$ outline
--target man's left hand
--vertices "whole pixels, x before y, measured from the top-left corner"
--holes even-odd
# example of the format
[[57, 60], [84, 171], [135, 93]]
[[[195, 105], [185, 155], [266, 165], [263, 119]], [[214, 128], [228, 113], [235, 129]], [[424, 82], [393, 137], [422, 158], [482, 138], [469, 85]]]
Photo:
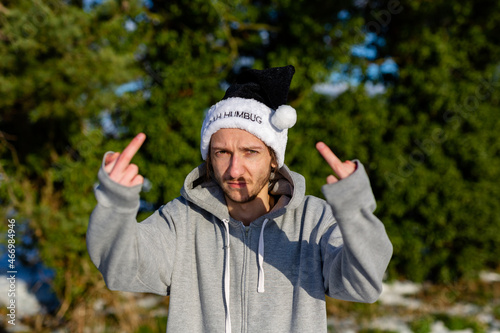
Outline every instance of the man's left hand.
[[356, 169], [356, 164], [349, 160], [342, 162], [332, 151], [324, 142], [319, 142], [316, 144], [316, 148], [333, 170], [337, 177], [333, 175], [329, 175], [326, 180], [328, 184], [336, 183], [338, 180], [346, 178], [353, 173]]

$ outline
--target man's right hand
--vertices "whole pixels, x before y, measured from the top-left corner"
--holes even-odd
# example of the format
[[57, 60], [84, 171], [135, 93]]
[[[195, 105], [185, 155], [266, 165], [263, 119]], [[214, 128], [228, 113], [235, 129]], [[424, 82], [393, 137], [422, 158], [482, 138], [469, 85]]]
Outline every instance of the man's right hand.
[[112, 180], [124, 186], [132, 187], [133, 186], [143, 184], [144, 178], [138, 172], [139, 170], [137, 165], [129, 163], [142, 145], [146, 138], [145, 133], [139, 133], [121, 153], [116, 152], [116, 153], [107, 155], [104, 164], [104, 169], [108, 174]]

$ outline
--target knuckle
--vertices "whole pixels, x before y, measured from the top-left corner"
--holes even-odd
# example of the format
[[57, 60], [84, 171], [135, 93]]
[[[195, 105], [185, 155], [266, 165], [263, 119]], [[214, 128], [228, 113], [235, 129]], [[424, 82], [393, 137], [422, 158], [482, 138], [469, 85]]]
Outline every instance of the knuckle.
[[139, 167], [135, 164], [130, 164], [127, 168], [130, 172], [137, 173], [139, 171]]
[[121, 178], [122, 177], [120, 177], [115, 173], [112, 172], [110, 173], [109, 174], [110, 179], [114, 181], [115, 182], [119, 182]]
[[143, 177], [140, 175], [135, 176], [129, 183], [129, 186], [134, 186], [139, 185], [143, 183]]

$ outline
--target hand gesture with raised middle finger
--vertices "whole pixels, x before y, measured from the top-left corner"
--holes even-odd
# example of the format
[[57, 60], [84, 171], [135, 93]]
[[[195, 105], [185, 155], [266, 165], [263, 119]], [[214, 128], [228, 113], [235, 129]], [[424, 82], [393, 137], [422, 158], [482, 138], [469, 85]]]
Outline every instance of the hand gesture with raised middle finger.
[[316, 144], [316, 148], [333, 170], [337, 177], [333, 175], [329, 175], [326, 180], [328, 184], [336, 183], [338, 180], [346, 178], [353, 173], [356, 169], [356, 164], [349, 160], [342, 162], [332, 151], [324, 142], [319, 142]]
[[104, 169], [112, 180], [122, 185], [130, 187], [142, 184], [145, 179], [138, 172], [139, 170], [137, 165], [129, 163], [142, 145], [146, 138], [145, 134], [139, 133], [121, 153], [116, 152], [116, 153], [107, 155], [104, 164]]

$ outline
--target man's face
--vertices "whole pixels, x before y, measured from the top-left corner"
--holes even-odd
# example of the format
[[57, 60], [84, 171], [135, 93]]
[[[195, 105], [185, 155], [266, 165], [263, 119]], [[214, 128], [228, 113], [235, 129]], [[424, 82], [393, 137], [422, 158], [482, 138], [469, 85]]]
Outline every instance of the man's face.
[[226, 200], [230, 200], [236, 203], [246, 203], [258, 198], [266, 199], [268, 195], [268, 184], [271, 171], [271, 167], [278, 167], [273, 162], [267, 146], [259, 139], [246, 131], [239, 129], [221, 129], [214, 134], [211, 139], [210, 152], [210, 156], [215, 178], [225, 193]]

